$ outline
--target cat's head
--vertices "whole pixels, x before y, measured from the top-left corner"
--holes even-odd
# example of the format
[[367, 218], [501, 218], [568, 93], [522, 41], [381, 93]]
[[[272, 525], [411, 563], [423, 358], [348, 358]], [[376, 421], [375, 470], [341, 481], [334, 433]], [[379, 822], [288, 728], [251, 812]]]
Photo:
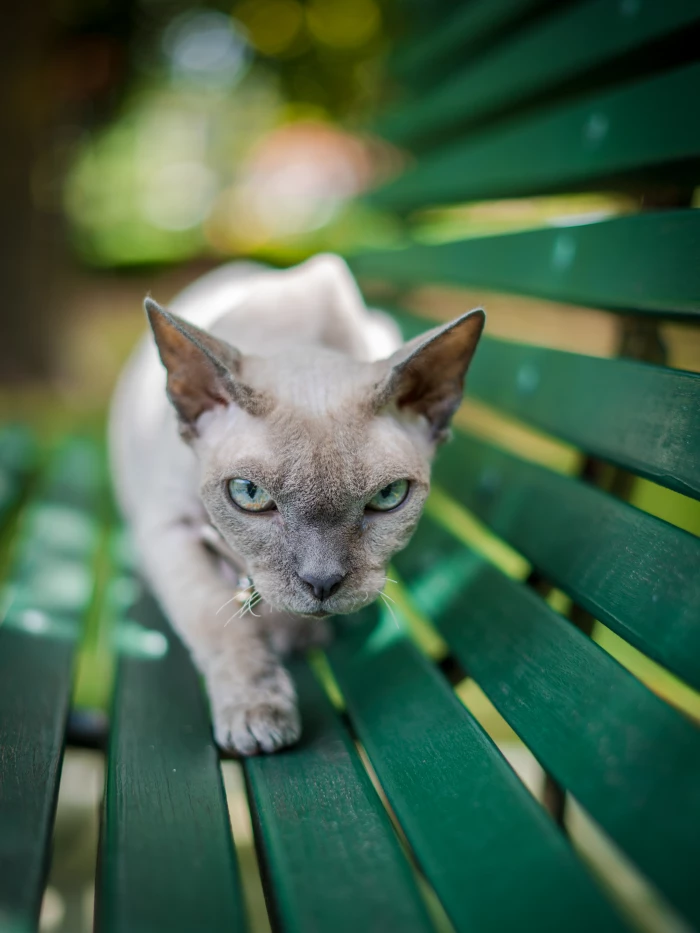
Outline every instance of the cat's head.
[[419, 519], [429, 488], [430, 462], [437, 446], [447, 436], [449, 420], [462, 399], [464, 377], [483, 327], [484, 313], [479, 309], [408, 342], [385, 361], [362, 362], [329, 350], [295, 346], [269, 356], [242, 354], [230, 344], [179, 319], [148, 299], [145, 305], [162, 360], [168, 372], [167, 391], [179, 419], [182, 435], [196, 453], [201, 469], [201, 497], [211, 519], [232, 550], [244, 559], [258, 593], [278, 610], [318, 615], [351, 612], [374, 600], [385, 586], [387, 563], [407, 543]]

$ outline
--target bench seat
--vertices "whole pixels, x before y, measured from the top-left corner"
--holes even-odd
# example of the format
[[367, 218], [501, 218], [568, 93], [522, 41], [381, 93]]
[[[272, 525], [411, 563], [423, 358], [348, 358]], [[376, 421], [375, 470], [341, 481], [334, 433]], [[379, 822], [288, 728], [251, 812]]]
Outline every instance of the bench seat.
[[[375, 119], [375, 129], [411, 152], [403, 171], [367, 197], [365, 209], [388, 213], [400, 235], [394, 248], [358, 249], [347, 257], [368, 299], [392, 310], [407, 339], [448, 314], [420, 288], [460, 289], [536, 298], [564, 317], [574, 304], [610, 318], [617, 348], [608, 359], [486, 334], [470, 371], [466, 394], [497, 426], [488, 438], [465, 413], [436, 461], [433, 493], [416, 535], [392, 568], [388, 600], [338, 624], [338, 638], [325, 653], [292, 660], [305, 730], [296, 748], [241, 763], [270, 926], [291, 933], [576, 931], [700, 929], [700, 702], [700, 374], [677, 367], [664, 348], [666, 326], [689, 335], [700, 325], [700, 218], [692, 188], [700, 183], [700, 125], [692, 112], [700, 82], [696, 53], [700, 7], [684, 2], [497, 0], [427, 4], [402, 2], [413, 28], [388, 65], [401, 100]], [[0, 630], [0, 932], [37, 931], [65, 744], [82, 741], [74, 698], [75, 668], [100, 646], [109, 645], [109, 729], [95, 738], [106, 772], [96, 876], [95, 928], [106, 933], [233, 933], [251, 928], [245, 885], [202, 686], [187, 653], [139, 579], [110, 499], [100, 440], [70, 436], [49, 443], [20, 426], [0, 429], [0, 568], [3, 596]], [[624, 193], [627, 213], [428, 243], [421, 210], [448, 211], [453, 204], [593, 191]], [[508, 760], [508, 743], [490, 726], [497, 720], [541, 768], [543, 786], [534, 794]], [[570, 450], [565, 467], [509, 442], [507, 424]], [[612, 853], [605, 863], [591, 858], [576, 831], [578, 813]], [[643, 894], [632, 898], [618, 879], [618, 868]]]

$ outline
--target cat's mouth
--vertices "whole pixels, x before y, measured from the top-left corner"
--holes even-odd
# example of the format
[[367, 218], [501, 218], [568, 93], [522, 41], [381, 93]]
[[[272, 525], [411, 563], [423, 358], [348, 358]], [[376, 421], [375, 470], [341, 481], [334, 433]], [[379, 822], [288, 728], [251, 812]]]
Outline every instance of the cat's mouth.
[[255, 574], [255, 589], [270, 607], [276, 611], [308, 619], [323, 620], [330, 617], [352, 614], [366, 607], [378, 598], [385, 580], [383, 573], [375, 579], [361, 581], [361, 588], [353, 580], [351, 585], [323, 600], [313, 598], [296, 588], [289, 585], [294, 581], [268, 577], [264, 572]]

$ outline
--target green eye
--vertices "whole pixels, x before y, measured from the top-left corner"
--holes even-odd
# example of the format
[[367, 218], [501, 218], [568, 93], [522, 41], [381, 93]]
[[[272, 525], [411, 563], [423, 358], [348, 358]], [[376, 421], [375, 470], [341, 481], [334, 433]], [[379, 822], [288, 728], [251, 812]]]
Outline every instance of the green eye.
[[388, 511], [394, 509], [402, 503], [406, 498], [409, 486], [408, 480], [404, 479], [400, 479], [391, 483], [379, 490], [367, 504], [368, 509], [379, 511]]
[[267, 491], [252, 481], [241, 478], [234, 478], [228, 482], [229, 493], [234, 503], [244, 510], [252, 512], [260, 512], [272, 509], [276, 505]]

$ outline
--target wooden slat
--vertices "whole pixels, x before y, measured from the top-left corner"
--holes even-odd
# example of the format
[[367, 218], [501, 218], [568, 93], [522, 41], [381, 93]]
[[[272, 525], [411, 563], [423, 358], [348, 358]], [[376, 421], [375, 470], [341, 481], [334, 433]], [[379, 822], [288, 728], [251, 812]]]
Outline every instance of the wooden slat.
[[459, 4], [452, 14], [437, 18], [432, 29], [428, 33], [408, 42], [397, 50], [390, 63], [391, 73], [397, 78], [406, 82], [420, 90], [449, 71], [453, 64], [463, 62], [472, 53], [482, 50], [503, 29], [529, 13], [551, 4], [551, 0], [474, 0], [467, 4]]
[[569, 594], [572, 599], [631, 643], [696, 687], [700, 687], [700, 539], [582, 482], [521, 459], [467, 435], [458, 434], [438, 455], [434, 473], [435, 481], [520, 551], [544, 577]]
[[389, 279], [398, 284], [411, 285], [429, 282], [478, 287], [615, 310], [670, 315], [697, 320], [700, 316], [700, 264], [696, 261], [700, 250], [700, 211], [688, 210], [634, 215], [584, 225], [543, 229], [498, 236], [469, 239], [435, 245], [418, 245], [398, 250], [369, 252], [350, 257], [351, 266], [358, 276]]
[[74, 654], [93, 591], [92, 566], [98, 540], [98, 526], [92, 513], [98, 486], [98, 469], [94, 448], [70, 442], [50, 460], [37, 496], [27, 505], [21, 521], [9, 583], [3, 595], [2, 622], [0, 629], [0, 927], [14, 931], [36, 930], [44, 884], [63, 753], [64, 737], [69, 705]]
[[0, 535], [18, 501], [21, 494], [22, 487], [27, 475], [34, 465], [36, 454], [33, 439], [28, 431], [20, 427], [2, 427], [0, 431]]
[[674, 183], [697, 181], [700, 158], [700, 123], [689, 118], [689, 104], [700, 92], [700, 64], [694, 64], [572, 104], [561, 105], [536, 116], [519, 119], [468, 138], [420, 161], [418, 165], [371, 195], [370, 199], [375, 206], [406, 212], [419, 207], [453, 202], [532, 195], [612, 183], [625, 176], [661, 180], [672, 176]]
[[469, 390], [471, 395], [521, 418], [599, 457], [684, 494], [700, 499], [700, 375], [626, 360], [606, 360], [490, 339], [484, 342], [470, 371]]
[[329, 654], [334, 673], [345, 698], [350, 717], [422, 869], [434, 887], [456, 930], [472, 933], [500, 933], [505, 930], [559, 931], [621, 930], [624, 926], [574, 856], [564, 837], [525, 788], [480, 726], [459, 702], [441, 674], [403, 637], [388, 614], [377, 626], [372, 609], [360, 617], [353, 617]]
[[[700, 375], [623, 359], [602, 359], [484, 337], [469, 370], [467, 389], [468, 395], [522, 419], [592, 454], [679, 492], [700, 499]], [[435, 325], [432, 321], [399, 312], [396, 317], [407, 339]]]
[[[515, 106], [542, 92], [593, 70], [619, 57], [700, 21], [700, 8], [688, 0], [667, 0], [663, 3], [628, 4], [606, 0], [592, 0], [583, 3], [568, 5], [496, 47], [491, 54], [481, 57], [430, 92], [403, 108], [387, 115], [376, 129], [379, 134], [397, 143], [434, 147], [436, 139], [449, 133], [454, 136], [459, 129], [494, 112]], [[473, 5], [464, 7], [465, 16]]]
[[306, 666], [299, 662], [292, 668], [299, 694], [304, 730], [300, 746], [282, 753], [246, 760], [245, 765], [260, 857], [277, 928], [290, 933], [383, 933], [390, 930], [426, 932], [432, 928], [416, 890], [410, 869], [388, 818], [346, 732], [321, 689]]
[[[143, 595], [129, 613], [129, 637], [120, 639], [125, 649], [119, 662], [112, 712], [97, 891], [96, 926], [105, 933], [190, 933], [201, 930], [210, 933], [235, 933], [244, 929], [242, 898], [223, 785], [202, 688], [188, 654], [165, 621], [153, 598]], [[158, 658], [160, 644], [166, 653]]]
[[700, 923], [697, 871], [700, 856], [700, 729], [659, 699], [586, 636], [549, 608], [528, 586], [513, 581], [453, 540], [446, 532], [433, 526], [425, 536], [421, 528], [406, 552], [398, 556], [397, 566], [408, 581], [418, 607], [428, 614], [473, 677], [546, 768], [572, 794], [693, 924]]

